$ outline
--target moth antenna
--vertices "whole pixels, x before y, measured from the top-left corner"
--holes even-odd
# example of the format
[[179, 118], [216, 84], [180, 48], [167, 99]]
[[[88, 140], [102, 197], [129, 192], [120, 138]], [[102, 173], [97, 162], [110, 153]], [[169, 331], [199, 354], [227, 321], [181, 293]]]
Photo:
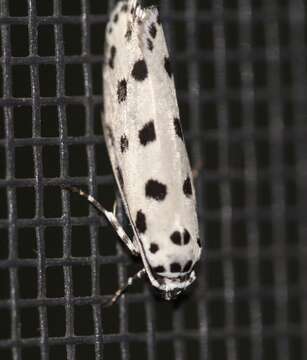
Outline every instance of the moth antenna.
[[128, 288], [133, 285], [134, 281], [138, 279], [142, 279], [146, 273], [146, 271], [144, 267], [143, 269], [142, 269], [132, 276], [128, 278], [127, 283], [122, 287], [117, 290], [110, 300], [108, 300], [104, 303], [101, 305], [104, 307], [108, 307], [114, 305], [118, 299], [122, 296], [127, 289]]
[[80, 196], [84, 198], [101, 213], [105, 216], [112, 226], [118, 235], [131, 252], [133, 255], [138, 256], [139, 252], [132, 241], [126, 233], [120, 224], [115, 216], [112, 212], [108, 211], [92, 196], [85, 192], [81, 189], [73, 186], [64, 186], [63, 188], [71, 192], [77, 193]]

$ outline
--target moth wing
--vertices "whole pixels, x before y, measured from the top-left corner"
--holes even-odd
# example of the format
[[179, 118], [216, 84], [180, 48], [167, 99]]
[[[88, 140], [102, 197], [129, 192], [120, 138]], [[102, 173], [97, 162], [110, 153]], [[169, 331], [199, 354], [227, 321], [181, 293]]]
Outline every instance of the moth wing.
[[[130, 179], [130, 175], [134, 161], [126, 157], [124, 146], [127, 146], [130, 151], [133, 146], [132, 135], [136, 127], [135, 123], [137, 110], [137, 95], [134, 88], [136, 84], [131, 84], [132, 72], [133, 65], [137, 59], [141, 59], [143, 55], [141, 50], [138, 45], [138, 40], [135, 29], [137, 25], [137, 17], [131, 11], [135, 1], [119, 2], [112, 13], [108, 24], [106, 30], [105, 58], [103, 75], [104, 97], [104, 113], [102, 117], [102, 121], [105, 140], [113, 171], [127, 215], [133, 228], [135, 234], [133, 241], [141, 251], [143, 253], [138, 231], [134, 225], [135, 221], [131, 214], [129, 206], [130, 202], [127, 197], [130, 192], [125, 190], [132, 188], [128, 184]], [[129, 139], [126, 145], [122, 139]], [[146, 93], [149, 89], [142, 90]], [[146, 257], [142, 260], [146, 262]], [[150, 274], [150, 268], [147, 269]]]

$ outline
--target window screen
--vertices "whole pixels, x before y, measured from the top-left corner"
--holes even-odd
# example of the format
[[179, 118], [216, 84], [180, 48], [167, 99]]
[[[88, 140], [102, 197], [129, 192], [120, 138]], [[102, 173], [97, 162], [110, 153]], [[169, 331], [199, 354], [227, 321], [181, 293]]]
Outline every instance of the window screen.
[[[159, 2], [161, 14], [170, 49], [184, 131], [192, 166], [202, 165], [196, 184], [200, 225], [204, 248], [195, 284], [175, 302], [159, 300], [148, 281], [136, 283], [117, 304], [110, 308], [102, 308], [101, 303], [142, 266], [123, 247], [110, 226], [85, 200], [62, 189], [62, 185], [74, 185], [90, 192], [111, 210], [117, 194], [103, 138], [100, 117], [103, 111], [102, 92], [102, 73], [104, 33], [108, 15], [117, 1], [97, 0], [0, 0], [1, 55], [0, 76], [0, 358], [4, 360], [159, 359], [299, 360], [306, 357], [307, 311], [306, 283], [307, 279], [307, 128], [306, 5], [303, 0], [192, 0], [186, 1], [164, 0]], [[123, 212], [119, 210], [119, 218], [130, 231]]]

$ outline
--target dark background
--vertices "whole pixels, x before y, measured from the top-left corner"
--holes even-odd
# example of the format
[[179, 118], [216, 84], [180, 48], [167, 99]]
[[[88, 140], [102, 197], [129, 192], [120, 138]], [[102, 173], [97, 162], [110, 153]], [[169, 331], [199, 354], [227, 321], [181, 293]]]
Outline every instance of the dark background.
[[204, 250], [196, 282], [177, 302], [165, 302], [156, 297], [148, 282], [136, 284], [117, 305], [103, 310], [100, 303], [141, 266], [122, 246], [109, 225], [83, 200], [60, 189], [60, 185], [74, 184], [88, 190], [98, 198], [106, 208], [111, 209], [115, 198], [115, 186], [102, 135], [99, 112], [103, 111], [101, 73], [103, 58], [104, 31], [108, 14], [116, 2], [103, 0], [1, 0], [0, 5], [1, 46], [0, 97], [0, 360], [103, 359], [214, 359], [268, 359], [273, 360], [304, 359], [307, 352], [307, 244], [307, 127], [306, 6], [303, 0], [217, 0], [161, 1], [161, 13], [173, 64], [184, 131], [192, 164], [204, 163], [196, 185]]

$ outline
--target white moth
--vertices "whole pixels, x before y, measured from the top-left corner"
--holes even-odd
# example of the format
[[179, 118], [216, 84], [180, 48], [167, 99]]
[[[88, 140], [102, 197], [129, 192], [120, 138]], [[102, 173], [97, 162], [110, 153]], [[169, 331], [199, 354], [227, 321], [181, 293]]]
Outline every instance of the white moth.
[[200, 257], [201, 249], [196, 211], [195, 191], [193, 186], [191, 170], [181, 128], [173, 76], [167, 47], [157, 8], [153, 7], [142, 9], [138, 1], [132, 0], [119, 2], [112, 13], [106, 31], [105, 63], [103, 72], [104, 88], [104, 118], [103, 125], [106, 142], [112, 166], [123, 203], [133, 229], [134, 237], [131, 245], [141, 257], [147, 274], [153, 286], [160, 290], [166, 299], [171, 299], [192, 283], [195, 278], [193, 267]]
[[[153, 7], [143, 9], [137, 0], [119, 1], [110, 17], [106, 28], [105, 49], [105, 61], [103, 73], [104, 97], [104, 107], [103, 128], [107, 147], [113, 170], [125, 209], [134, 233], [133, 240], [128, 237], [112, 213], [108, 212], [90, 196], [75, 189], [103, 212], [133, 254], [141, 256], [144, 268], [133, 277], [129, 279], [126, 287], [132, 283], [134, 279], [147, 275], [152, 285], [161, 291], [162, 296], [168, 300], [172, 299], [191, 284], [195, 279], [195, 272], [193, 268], [201, 253], [195, 196], [190, 165], [182, 133], [174, 83], [167, 47], [157, 8]], [[124, 289], [120, 289], [113, 298], [111, 304], [115, 301]]]

